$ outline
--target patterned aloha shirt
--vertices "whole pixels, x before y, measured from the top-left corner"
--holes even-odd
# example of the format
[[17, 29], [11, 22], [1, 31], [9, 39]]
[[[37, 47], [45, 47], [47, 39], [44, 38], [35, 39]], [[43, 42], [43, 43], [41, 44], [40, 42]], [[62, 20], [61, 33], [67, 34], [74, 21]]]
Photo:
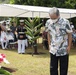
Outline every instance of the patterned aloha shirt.
[[68, 40], [68, 33], [71, 33], [72, 31], [72, 29], [71, 29], [69, 21], [67, 19], [59, 18], [58, 22], [56, 23], [52, 23], [51, 19], [47, 20], [46, 24], [45, 25], [46, 31], [49, 32], [49, 33], [51, 37], [51, 42], [50, 49], [50, 53], [52, 53], [54, 55], [59, 56], [63, 56], [67, 54]]

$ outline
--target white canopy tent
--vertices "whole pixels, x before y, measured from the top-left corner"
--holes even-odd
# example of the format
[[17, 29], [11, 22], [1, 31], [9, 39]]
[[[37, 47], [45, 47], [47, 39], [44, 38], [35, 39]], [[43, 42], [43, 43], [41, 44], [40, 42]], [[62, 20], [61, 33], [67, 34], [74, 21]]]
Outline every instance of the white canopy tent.
[[[34, 6], [20, 5], [6, 4], [0, 4], [0, 16], [5, 17], [36, 17], [37, 16], [41, 18], [49, 18], [49, 14], [48, 14], [50, 9], [52, 8], [48, 7], [44, 7]], [[69, 18], [76, 17], [76, 10], [74, 9], [67, 9], [59, 8], [61, 17], [65, 18]]]

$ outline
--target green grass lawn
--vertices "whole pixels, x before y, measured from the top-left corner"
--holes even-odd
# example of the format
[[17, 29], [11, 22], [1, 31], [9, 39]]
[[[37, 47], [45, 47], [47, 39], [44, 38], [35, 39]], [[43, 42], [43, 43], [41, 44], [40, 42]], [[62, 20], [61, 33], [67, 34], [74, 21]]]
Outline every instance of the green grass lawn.
[[[23, 54], [19, 54], [18, 55], [17, 50], [1, 50], [0, 48], [0, 53], [2, 53], [6, 54], [8, 61], [9, 59], [10, 64], [9, 65], [2, 63], [2, 66], [15, 70], [15, 72], [12, 72], [12, 75], [51, 75], [49, 74], [49, 70], [50, 64], [49, 66], [50, 60], [49, 55], [50, 57], [48, 50], [43, 49], [40, 45], [38, 48], [39, 48], [38, 51], [38, 52], [42, 52], [42, 54], [38, 55], [31, 56], [33, 55], [29, 54], [33, 52], [34, 51], [30, 48], [29, 47], [26, 51], [26, 54], [22, 55]], [[71, 49], [70, 55], [69, 66], [69, 74], [67, 75], [76, 75], [76, 49]]]

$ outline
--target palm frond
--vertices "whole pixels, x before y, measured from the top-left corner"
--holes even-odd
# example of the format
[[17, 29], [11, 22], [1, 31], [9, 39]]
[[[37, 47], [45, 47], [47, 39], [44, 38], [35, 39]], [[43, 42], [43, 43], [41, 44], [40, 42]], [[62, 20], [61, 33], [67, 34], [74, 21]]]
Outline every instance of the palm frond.
[[26, 30], [32, 33], [31, 27], [30, 29], [28, 26], [27, 26], [25, 26]]
[[40, 25], [35, 26], [36, 29], [42, 26], [42, 23], [38, 24]]
[[26, 20], [25, 19], [25, 24], [29, 27], [31, 28], [32, 26], [30, 22]]
[[33, 25], [34, 27], [37, 26], [38, 21], [39, 23], [39, 18], [36, 17], [33, 21]]
[[35, 43], [33, 42], [39, 38], [39, 37], [40, 36], [36, 35], [40, 33], [40, 29], [39, 28], [41, 27], [42, 23], [39, 24], [39, 21], [40, 19], [36, 17], [36, 19], [35, 17], [32, 21], [29, 17], [28, 20], [25, 20], [26, 26], [25, 27], [27, 31], [26, 34], [30, 36], [31, 38], [28, 40], [33, 43]]
[[37, 30], [33, 35], [35, 36], [40, 33], [40, 31], [41, 29]]
[[33, 37], [33, 36], [29, 31], [25, 33], [31, 37]]
[[28, 41], [32, 43], [35, 42], [33, 40], [29, 39]]
[[37, 36], [31, 39], [33, 40], [34, 41], [40, 37], [41, 36]]

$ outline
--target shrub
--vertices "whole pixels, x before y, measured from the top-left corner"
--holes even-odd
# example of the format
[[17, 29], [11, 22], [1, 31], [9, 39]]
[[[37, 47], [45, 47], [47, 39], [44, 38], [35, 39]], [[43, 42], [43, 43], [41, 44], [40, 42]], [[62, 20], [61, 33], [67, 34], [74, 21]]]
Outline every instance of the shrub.
[[11, 73], [3, 69], [0, 69], [0, 75], [13, 75]]

